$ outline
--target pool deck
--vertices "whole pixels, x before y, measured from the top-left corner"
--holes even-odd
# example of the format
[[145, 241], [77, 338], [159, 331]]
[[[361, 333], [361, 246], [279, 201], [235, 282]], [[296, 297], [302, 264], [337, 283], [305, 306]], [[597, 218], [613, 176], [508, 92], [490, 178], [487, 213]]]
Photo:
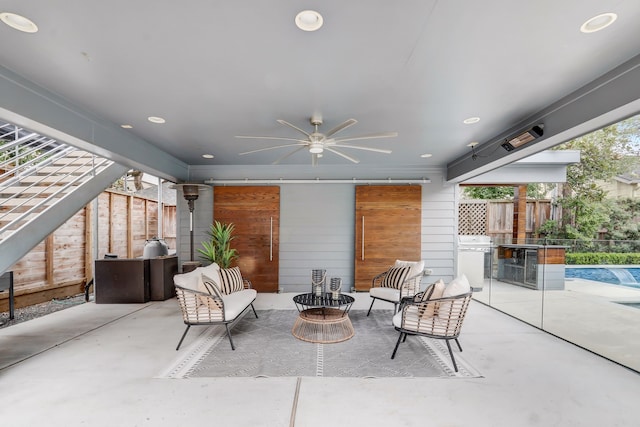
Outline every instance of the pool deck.
[[486, 279], [482, 291], [474, 294], [475, 299], [555, 335], [637, 371], [640, 371], [640, 309], [623, 303], [640, 303], [640, 289], [621, 285], [616, 285], [582, 279], [565, 279], [565, 290], [539, 291], [495, 280]]

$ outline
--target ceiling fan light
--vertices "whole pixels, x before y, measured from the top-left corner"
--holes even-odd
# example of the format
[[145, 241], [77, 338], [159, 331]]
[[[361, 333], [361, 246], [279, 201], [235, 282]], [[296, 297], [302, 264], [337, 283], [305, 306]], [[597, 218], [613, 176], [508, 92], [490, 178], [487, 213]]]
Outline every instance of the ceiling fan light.
[[309, 147], [309, 152], [313, 154], [319, 154], [323, 152], [324, 150], [323, 145], [320, 143], [311, 143]]

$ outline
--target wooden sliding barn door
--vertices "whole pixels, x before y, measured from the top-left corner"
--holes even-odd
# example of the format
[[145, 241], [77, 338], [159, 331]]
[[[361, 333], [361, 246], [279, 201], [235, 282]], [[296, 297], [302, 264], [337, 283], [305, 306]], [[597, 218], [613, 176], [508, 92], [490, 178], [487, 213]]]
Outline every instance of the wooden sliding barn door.
[[421, 259], [421, 186], [405, 186], [356, 186], [355, 251], [355, 291], [369, 291], [374, 276], [387, 270], [398, 259], [416, 261]]
[[214, 186], [214, 220], [235, 225], [235, 238], [232, 246], [238, 250], [239, 256], [237, 263], [241, 270], [243, 277], [250, 279], [255, 289], [260, 292], [278, 292], [279, 262], [279, 231], [280, 187], [248, 186], [236, 186], [228, 187]]

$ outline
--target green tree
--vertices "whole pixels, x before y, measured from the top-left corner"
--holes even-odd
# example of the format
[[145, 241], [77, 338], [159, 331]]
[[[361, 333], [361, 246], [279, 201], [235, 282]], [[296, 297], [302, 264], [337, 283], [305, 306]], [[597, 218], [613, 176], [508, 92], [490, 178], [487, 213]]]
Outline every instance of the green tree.
[[640, 240], [640, 229], [637, 222], [640, 218], [640, 200], [627, 198], [618, 200], [608, 200], [608, 205], [609, 217], [608, 221], [603, 224], [603, 238], [607, 240]]
[[[499, 199], [513, 199], [514, 195], [514, 186], [465, 186], [462, 194], [468, 199], [492, 200]], [[541, 184], [529, 183], [527, 186], [527, 197], [529, 198], [536, 199], [543, 198], [545, 193], [545, 186]]]
[[634, 138], [637, 133], [640, 116], [636, 116], [621, 122], [598, 130], [553, 148], [559, 150], [581, 150], [581, 162], [567, 167], [567, 181], [561, 185], [561, 194], [557, 203], [562, 209], [562, 217], [555, 226], [546, 225], [542, 227], [549, 237], [585, 240], [596, 238], [603, 225], [610, 221], [611, 206], [605, 202], [606, 194], [599, 183], [631, 170], [635, 162], [634, 151]]

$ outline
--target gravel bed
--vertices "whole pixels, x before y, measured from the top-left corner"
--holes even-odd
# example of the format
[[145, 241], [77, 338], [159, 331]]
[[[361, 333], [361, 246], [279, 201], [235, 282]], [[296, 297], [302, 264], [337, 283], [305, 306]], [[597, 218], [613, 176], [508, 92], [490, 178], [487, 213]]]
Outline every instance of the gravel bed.
[[84, 294], [80, 294], [63, 299], [54, 299], [50, 301], [26, 307], [19, 308], [15, 308], [14, 319], [10, 320], [8, 311], [4, 312], [0, 312], [0, 328], [4, 328], [26, 321], [33, 319], [74, 306], [85, 303]]

